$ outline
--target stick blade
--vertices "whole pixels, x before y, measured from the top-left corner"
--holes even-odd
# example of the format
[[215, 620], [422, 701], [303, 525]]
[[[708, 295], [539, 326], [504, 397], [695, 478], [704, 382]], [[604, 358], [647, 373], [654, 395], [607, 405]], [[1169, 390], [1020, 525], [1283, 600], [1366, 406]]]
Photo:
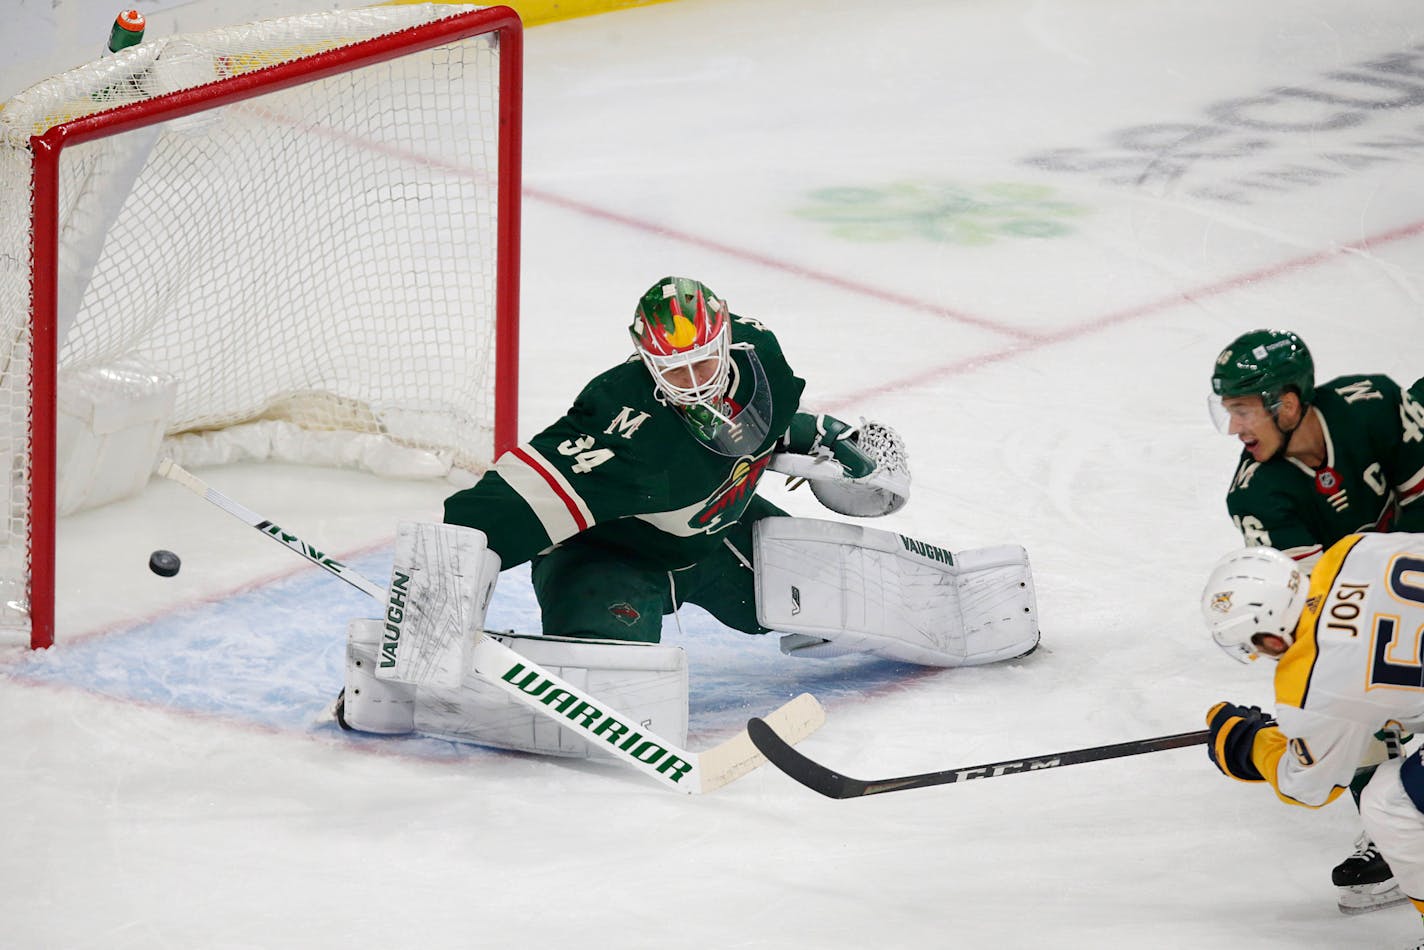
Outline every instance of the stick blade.
[[[701, 792], [706, 793], [731, 783], [764, 764], [766, 759], [745, 729], [731, 738], [699, 755], [699, 771], [701, 775]], [[762, 719], [753, 719], [752, 722], [774, 724], [778, 741], [788, 744], [798, 742], [816, 731], [825, 721], [824, 709], [811, 693], [802, 693]]]
[[801, 784], [829, 798], [842, 799], [861, 796], [865, 783], [838, 773], [810, 759], [799, 752], [768, 722], [754, 717], [748, 722], [746, 731], [752, 742], [765, 758], [787, 775]]

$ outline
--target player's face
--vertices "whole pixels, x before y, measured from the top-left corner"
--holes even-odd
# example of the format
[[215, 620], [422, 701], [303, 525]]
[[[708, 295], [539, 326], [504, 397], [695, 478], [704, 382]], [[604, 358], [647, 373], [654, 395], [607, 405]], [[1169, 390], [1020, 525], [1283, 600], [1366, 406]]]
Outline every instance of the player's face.
[[680, 389], [689, 390], [706, 385], [714, 379], [717, 373], [720, 361], [717, 357], [709, 357], [690, 364], [671, 366], [662, 371], [663, 378], [671, 385]]
[[1221, 405], [1226, 414], [1229, 434], [1237, 436], [1245, 448], [1257, 462], [1263, 462], [1273, 457], [1285, 445], [1286, 437], [1264, 405], [1260, 396], [1238, 396], [1221, 399]]
[[1283, 638], [1274, 634], [1258, 633], [1252, 636], [1252, 642], [1263, 655], [1272, 658], [1278, 658], [1287, 650], [1288, 644]]

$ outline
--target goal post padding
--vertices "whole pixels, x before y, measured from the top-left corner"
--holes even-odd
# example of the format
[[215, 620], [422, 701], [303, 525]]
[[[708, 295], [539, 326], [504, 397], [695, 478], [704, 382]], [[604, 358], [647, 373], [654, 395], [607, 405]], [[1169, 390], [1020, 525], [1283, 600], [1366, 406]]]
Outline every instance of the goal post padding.
[[[509, 8], [421, 4], [332, 11], [148, 41], [39, 83], [0, 108], [0, 482], [8, 509], [0, 521], [0, 627], [27, 628], [35, 648], [53, 643], [54, 529], [61, 483], [83, 470], [94, 478], [153, 454], [175, 454], [190, 464], [270, 453], [287, 460], [362, 465], [385, 474], [475, 473], [513, 444], [516, 418], [522, 36], [518, 16]], [[105, 484], [64, 491], [67, 506], [106, 500], [123, 488]], [[72, 464], [57, 455], [57, 429], [84, 429], [63, 446], [86, 457]]]

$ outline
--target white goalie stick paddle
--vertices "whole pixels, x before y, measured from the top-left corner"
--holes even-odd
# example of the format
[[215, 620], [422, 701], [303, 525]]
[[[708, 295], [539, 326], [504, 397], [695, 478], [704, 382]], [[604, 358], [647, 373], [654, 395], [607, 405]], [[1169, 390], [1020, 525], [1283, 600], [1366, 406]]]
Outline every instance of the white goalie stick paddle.
[[[473, 651], [474, 671], [541, 715], [580, 734], [588, 742], [672, 789], [691, 794], [711, 792], [754, 770], [766, 761], [745, 730], [703, 753], [686, 751], [654, 734], [597, 699], [518, 654], [493, 637], [481, 633]], [[378, 601], [384, 609], [388, 592], [354, 570], [207, 485], [167, 457], [159, 463], [157, 474], [176, 482]], [[759, 720], [766, 723], [787, 743], [796, 743], [818, 729], [825, 719], [824, 710], [813, 696], [805, 692]]]

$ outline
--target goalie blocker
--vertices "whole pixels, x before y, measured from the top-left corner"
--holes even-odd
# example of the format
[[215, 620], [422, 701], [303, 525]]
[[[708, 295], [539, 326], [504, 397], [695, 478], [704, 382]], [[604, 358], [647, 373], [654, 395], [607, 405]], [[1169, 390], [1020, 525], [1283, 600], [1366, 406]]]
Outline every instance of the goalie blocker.
[[980, 665], [1025, 655], [1037, 647], [1039, 635], [1034, 588], [1026, 552], [1020, 546], [1008, 545], [954, 552], [895, 533], [844, 523], [792, 517], [770, 517], [757, 522], [754, 532], [757, 613], [760, 624], [783, 633], [781, 651], [793, 656], [824, 657], [863, 652], [921, 665], [952, 667]]

